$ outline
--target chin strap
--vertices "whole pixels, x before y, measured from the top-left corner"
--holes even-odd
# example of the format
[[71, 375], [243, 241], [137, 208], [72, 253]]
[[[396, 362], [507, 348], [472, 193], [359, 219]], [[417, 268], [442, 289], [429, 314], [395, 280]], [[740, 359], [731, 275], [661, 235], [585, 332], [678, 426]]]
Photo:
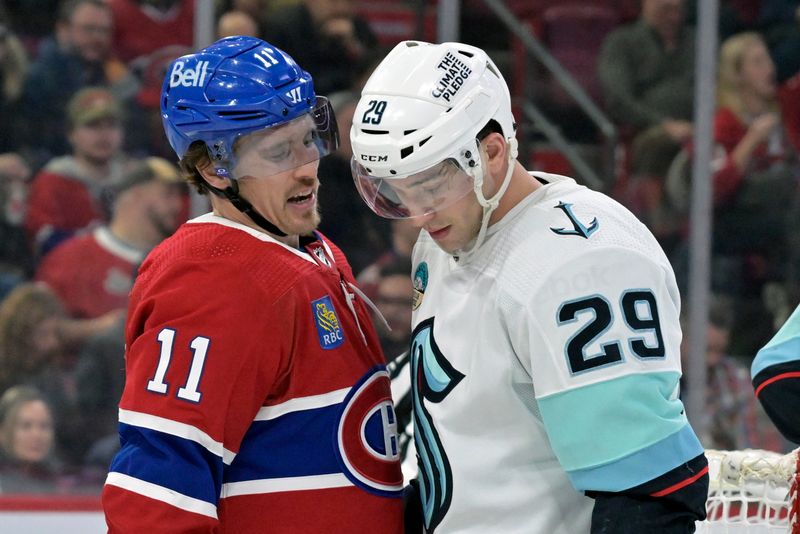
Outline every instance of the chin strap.
[[464, 249], [457, 251], [454, 255], [457, 260], [463, 259], [474, 253], [482, 244], [485, 239], [489, 224], [489, 220], [492, 213], [498, 206], [510, 183], [518, 153], [518, 142], [513, 136], [509, 141], [509, 149], [508, 168], [504, 179], [495, 195], [488, 199], [484, 195], [482, 190], [483, 178], [475, 181], [475, 191], [478, 202], [483, 208], [483, 214], [480, 228], [477, 237]]
[[253, 222], [264, 230], [279, 237], [288, 236], [274, 224], [257, 212], [250, 202], [239, 195], [238, 180], [232, 177], [226, 169], [223, 169], [224, 173], [219, 175], [230, 179], [230, 185], [224, 189], [220, 189], [212, 186], [206, 182], [206, 184], [213, 193], [220, 197], [226, 198], [237, 209], [251, 219]]

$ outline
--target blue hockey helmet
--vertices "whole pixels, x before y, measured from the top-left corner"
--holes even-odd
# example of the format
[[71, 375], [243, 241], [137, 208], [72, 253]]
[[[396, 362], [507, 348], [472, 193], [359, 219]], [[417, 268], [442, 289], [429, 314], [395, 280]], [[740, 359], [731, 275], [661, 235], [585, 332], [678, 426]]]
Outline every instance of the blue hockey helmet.
[[234, 143], [238, 138], [247, 134], [309, 117], [313, 120], [313, 140], [317, 150], [303, 152], [305, 160], [292, 162], [294, 167], [308, 163], [333, 151], [338, 146], [338, 134], [335, 117], [326, 98], [316, 96], [310, 74], [303, 70], [289, 55], [260, 39], [242, 36], [235, 36], [222, 39], [195, 53], [179, 57], [170, 64], [163, 85], [161, 103], [162, 120], [169, 142], [180, 159], [194, 141], [204, 141], [212, 161], [221, 174], [226, 174], [235, 166]]

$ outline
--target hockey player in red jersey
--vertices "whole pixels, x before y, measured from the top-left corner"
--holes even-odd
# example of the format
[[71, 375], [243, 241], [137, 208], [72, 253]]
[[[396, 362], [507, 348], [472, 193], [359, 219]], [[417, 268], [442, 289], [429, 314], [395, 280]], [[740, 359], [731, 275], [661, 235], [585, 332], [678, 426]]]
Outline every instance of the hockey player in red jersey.
[[239, 533], [402, 532], [402, 478], [398, 461], [397, 430], [384, 359], [365, 304], [342, 252], [317, 231], [318, 160], [337, 146], [336, 122], [326, 98], [315, 96], [311, 77], [283, 52], [256, 38], [232, 37], [174, 61], [167, 72], [161, 102], [165, 131], [187, 178], [201, 193], [209, 193], [213, 211], [185, 224], [145, 259], [131, 295], [126, 335], [126, 383], [119, 410], [121, 450], [112, 463], [102, 496], [109, 532]]

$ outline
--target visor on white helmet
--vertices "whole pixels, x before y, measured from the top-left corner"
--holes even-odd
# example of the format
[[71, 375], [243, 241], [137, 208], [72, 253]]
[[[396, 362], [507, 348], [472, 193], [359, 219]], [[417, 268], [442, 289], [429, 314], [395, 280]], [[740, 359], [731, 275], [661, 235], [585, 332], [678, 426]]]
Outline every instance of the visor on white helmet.
[[336, 150], [338, 146], [338, 129], [333, 111], [328, 100], [323, 97], [317, 97], [316, 105], [307, 113], [287, 122], [250, 133], [236, 139], [234, 146], [235, 155], [227, 158], [229, 165], [233, 159], [232, 172], [234, 178], [273, 176], [314, 162]]
[[394, 176], [390, 178], [374, 176], [367, 167], [352, 159], [351, 168], [357, 189], [364, 200], [373, 212], [382, 217], [392, 219], [404, 219], [425, 216], [448, 208], [475, 190], [475, 176], [482, 176], [480, 169], [479, 145], [476, 140], [473, 146], [460, 150], [458, 156], [446, 159], [422, 171], [404, 176]]

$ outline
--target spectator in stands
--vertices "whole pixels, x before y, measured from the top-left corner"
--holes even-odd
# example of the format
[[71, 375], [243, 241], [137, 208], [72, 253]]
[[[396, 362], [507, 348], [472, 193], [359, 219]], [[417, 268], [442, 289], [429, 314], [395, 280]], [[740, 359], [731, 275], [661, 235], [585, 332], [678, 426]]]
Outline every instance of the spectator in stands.
[[398, 257], [380, 269], [380, 278], [377, 284], [376, 306], [391, 329], [386, 328], [382, 321], [376, 321], [376, 326], [384, 355], [388, 362], [395, 359], [409, 349], [411, 329], [412, 303], [413, 290], [411, 276], [411, 259], [407, 257]]
[[59, 449], [70, 462], [78, 464], [89, 445], [85, 431], [86, 425], [91, 424], [91, 414], [83, 413], [77, 409], [77, 394], [74, 374], [77, 352], [85, 340], [114, 325], [122, 313], [113, 312], [92, 320], [75, 320], [68, 318], [62, 304], [49, 288], [43, 284], [27, 283], [16, 287], [0, 305], [0, 392], [19, 384], [36, 386], [43, 393], [55, 411], [58, 430]]
[[[707, 335], [706, 362], [707, 373], [706, 410], [709, 417], [708, 435], [700, 438], [704, 445], [708, 448], [727, 450], [735, 450], [747, 448], [758, 448], [779, 452], [788, 451], [788, 445], [777, 432], [753, 394], [749, 371], [744, 362], [729, 354], [729, 346], [731, 330], [733, 326], [733, 304], [729, 298], [717, 296], [712, 301], [709, 311]], [[687, 335], [682, 348], [686, 349]], [[685, 362], [686, 353], [681, 352]]]
[[127, 63], [142, 60], [162, 48], [171, 45], [181, 45], [187, 48], [193, 46], [194, 30], [194, 0], [107, 0], [113, 15], [113, 48], [118, 58]]
[[217, 38], [221, 38], [229, 36], [242, 35], [254, 37], [258, 37], [259, 33], [258, 22], [247, 12], [235, 10], [230, 10], [221, 15], [218, 21], [216, 30]]
[[119, 98], [124, 98], [131, 95], [133, 87], [131, 78], [125, 65], [111, 56], [112, 14], [105, 0], [68, 0], [60, 7], [55, 35], [42, 44], [38, 58], [31, 66], [23, 91], [20, 112], [25, 145], [31, 152], [31, 158], [37, 166], [53, 156], [66, 154], [70, 149], [66, 136], [67, 126], [64, 112], [71, 97], [82, 88], [89, 86], [105, 86], [113, 89]]
[[248, 14], [257, 24], [259, 28], [259, 34], [264, 25], [274, 11], [281, 9], [286, 5], [296, 4], [298, 0], [228, 0], [221, 3], [221, 12], [234, 11], [239, 11]]
[[776, 96], [775, 68], [763, 40], [757, 33], [742, 33], [727, 39], [720, 48], [718, 91], [718, 105], [714, 122], [714, 139], [718, 148], [714, 166], [715, 223], [714, 234], [714, 253], [742, 257], [759, 256], [763, 272], [752, 272], [747, 275], [758, 285], [766, 280], [784, 280], [787, 260], [786, 246], [789, 230], [785, 215], [797, 195], [797, 176], [800, 171], [796, 155], [797, 148], [791, 145], [786, 134]]
[[658, 226], [645, 218], [660, 201], [663, 178], [671, 161], [692, 134], [693, 86], [695, 42], [694, 30], [686, 26], [684, 20], [684, 0], [643, 0], [641, 14], [638, 21], [614, 30], [604, 40], [598, 63], [598, 73], [607, 109], [613, 120], [632, 135], [631, 158], [632, 190], [624, 192], [632, 197], [625, 200], [655, 231]]
[[17, 286], [0, 305], [0, 393], [17, 384], [29, 383], [48, 365], [61, 353], [64, 342], [61, 331], [61, 322], [65, 315], [63, 307], [57, 297], [44, 285], [27, 283]]
[[[349, 133], [356, 104], [358, 100], [358, 93], [343, 91], [330, 96], [330, 101], [336, 115], [339, 132], [340, 145], [334, 153], [320, 161], [321, 184], [318, 192], [321, 218], [320, 229], [324, 235], [340, 245], [349, 260], [354, 273], [358, 273], [389, 247], [389, 238], [390, 228], [387, 220], [377, 221], [359, 196], [354, 186], [350, 166], [352, 151], [349, 138]], [[344, 212], [348, 217], [341, 217]]]
[[164, 138], [159, 109], [159, 97], [167, 66], [174, 59], [189, 52], [193, 44], [194, 34], [194, 0], [108, 0], [114, 22], [113, 49], [119, 58], [127, 64], [137, 82], [138, 87], [132, 102], [126, 104], [129, 118], [126, 139], [126, 151], [139, 156], [157, 155], [171, 157], [172, 153]]
[[54, 419], [52, 411], [45, 397], [35, 388], [28, 386], [15, 386], [4, 392], [0, 398], [0, 493], [9, 494], [38, 493], [51, 493], [59, 489], [60, 466], [54, 455]]
[[264, 31], [265, 39], [291, 55], [310, 72], [314, 73], [315, 89], [323, 95], [350, 88], [355, 78], [359, 62], [369, 50], [377, 45], [377, 40], [368, 23], [354, 12], [354, 0], [304, 0], [294, 5], [287, 5], [275, 12]]
[[31, 171], [26, 161], [18, 153], [0, 153], [0, 301], [15, 285], [31, 277], [33, 273], [33, 261], [22, 224], [24, 219], [25, 209]]
[[16, 125], [16, 115], [18, 111], [18, 101], [21, 94], [23, 85], [28, 69], [28, 57], [23, 45], [0, 14], [0, 153], [16, 149], [18, 145]]
[[67, 108], [69, 123], [68, 138], [73, 150], [72, 155], [54, 158], [34, 177], [29, 198], [25, 224], [28, 236], [38, 257], [43, 255], [76, 231], [107, 219], [107, 207], [103, 205], [102, 193], [105, 188], [119, 179], [122, 169], [120, 148], [123, 140], [122, 111], [118, 101], [109, 90], [97, 87], [81, 89], [70, 101]]
[[133, 285], [135, 270], [148, 252], [177, 228], [185, 187], [175, 166], [162, 158], [149, 158], [131, 165], [119, 183], [113, 186], [112, 216], [109, 223], [68, 239], [43, 258], [36, 274], [36, 280], [46, 283], [57, 294], [71, 316], [78, 318], [94, 318], [116, 309], [126, 309], [129, 293]]
[[379, 255], [369, 265], [359, 272], [357, 279], [363, 291], [371, 298], [377, 298], [377, 289], [380, 278], [380, 272], [383, 267], [390, 264], [400, 258], [411, 257], [412, 251], [420, 232], [419, 228], [406, 219], [395, 219], [390, 221], [391, 236], [390, 238], [391, 244], [390, 248]]

